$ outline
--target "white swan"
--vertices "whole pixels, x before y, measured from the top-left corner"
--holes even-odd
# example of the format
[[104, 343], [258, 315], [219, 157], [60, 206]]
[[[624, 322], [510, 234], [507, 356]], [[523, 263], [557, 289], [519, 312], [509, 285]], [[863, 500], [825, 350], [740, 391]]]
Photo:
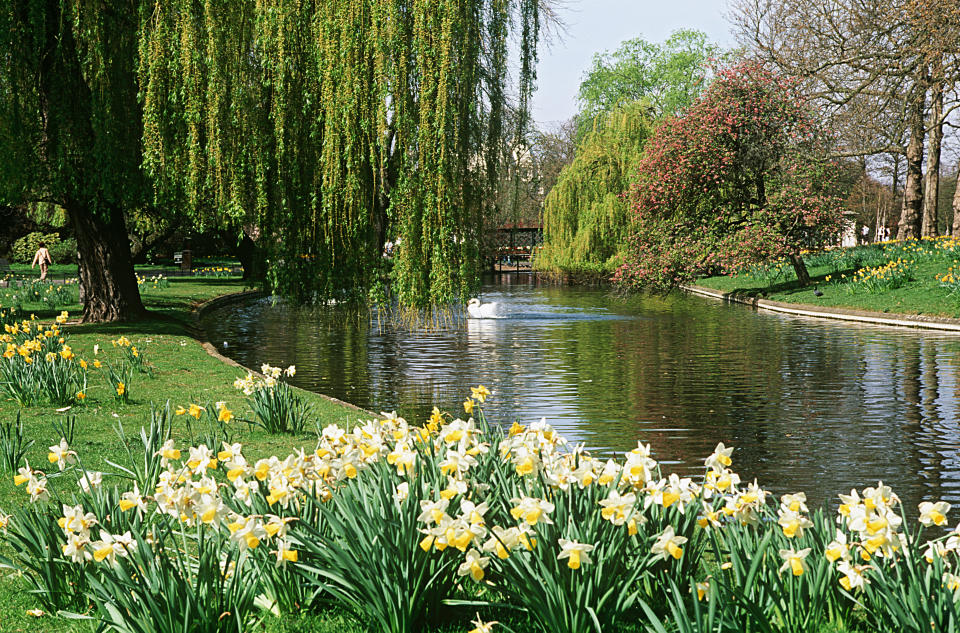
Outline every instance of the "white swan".
[[467, 305], [467, 311], [470, 319], [488, 319], [499, 318], [498, 313], [498, 304], [495, 302], [484, 304], [477, 298], [471, 298]]

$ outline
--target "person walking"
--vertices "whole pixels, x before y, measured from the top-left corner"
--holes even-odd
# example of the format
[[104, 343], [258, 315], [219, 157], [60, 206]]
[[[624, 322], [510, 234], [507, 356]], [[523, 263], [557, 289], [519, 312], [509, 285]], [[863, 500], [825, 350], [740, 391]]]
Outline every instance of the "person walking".
[[40, 280], [45, 281], [49, 264], [52, 264], [52, 259], [45, 243], [41, 241], [30, 268], [34, 268], [38, 263], [40, 267]]

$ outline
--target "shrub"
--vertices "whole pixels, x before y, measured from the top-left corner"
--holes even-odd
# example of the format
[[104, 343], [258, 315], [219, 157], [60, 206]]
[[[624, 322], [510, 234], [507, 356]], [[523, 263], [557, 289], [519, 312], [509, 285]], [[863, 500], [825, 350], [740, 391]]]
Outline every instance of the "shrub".
[[654, 133], [639, 164], [637, 177], [630, 193], [633, 212], [633, 234], [625, 263], [619, 270], [615, 279], [625, 286], [666, 290], [702, 274], [719, 270], [738, 270], [757, 262], [789, 257], [802, 283], [807, 273], [799, 252], [820, 248], [837, 236], [843, 219], [837, 167], [825, 159], [824, 136], [790, 82], [749, 61], [719, 72], [703, 97], [680, 117], [665, 121]]
[[[39, 246], [39, 242], [45, 242], [48, 248], [51, 249], [51, 256], [53, 256], [52, 248], [56, 245], [60, 243], [60, 236], [56, 233], [44, 234], [40, 232], [33, 232], [15, 241], [11, 249], [11, 256], [14, 262], [30, 264]], [[53, 261], [58, 262], [55, 256]]]
[[77, 264], [77, 258], [78, 246], [75, 238], [68, 238], [68, 239], [52, 244], [48, 242], [48, 248], [50, 252], [52, 260], [56, 263], [61, 264]]

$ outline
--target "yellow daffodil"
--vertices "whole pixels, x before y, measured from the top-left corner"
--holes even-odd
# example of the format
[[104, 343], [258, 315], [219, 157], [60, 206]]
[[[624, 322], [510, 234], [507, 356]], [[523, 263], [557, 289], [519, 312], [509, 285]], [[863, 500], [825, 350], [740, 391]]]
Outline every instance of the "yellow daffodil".
[[560, 537], [559, 542], [561, 547], [561, 551], [557, 558], [559, 560], [568, 559], [567, 566], [571, 569], [579, 569], [582, 563], [591, 563], [592, 561], [588, 554], [595, 549], [595, 545], [580, 543], [574, 540], [568, 540]]
[[805, 560], [810, 551], [810, 548], [805, 548], [798, 551], [791, 549], [780, 549], [779, 553], [784, 562], [780, 569], [781, 573], [789, 569], [794, 576], [799, 576], [809, 569]]
[[651, 552], [663, 560], [667, 560], [671, 557], [678, 560], [682, 557], [683, 551], [680, 546], [687, 542], [688, 538], [676, 535], [672, 525], [668, 525], [656, 540], [651, 549]]
[[950, 504], [943, 501], [934, 503], [930, 502], [923, 502], [919, 504], [920, 517], [919, 522], [925, 526], [935, 525], [940, 526], [946, 523], [946, 515], [950, 509]]
[[485, 402], [486, 397], [490, 395], [490, 391], [483, 385], [479, 385], [479, 386], [475, 388], [471, 388], [471, 397], [475, 400], [481, 403]]

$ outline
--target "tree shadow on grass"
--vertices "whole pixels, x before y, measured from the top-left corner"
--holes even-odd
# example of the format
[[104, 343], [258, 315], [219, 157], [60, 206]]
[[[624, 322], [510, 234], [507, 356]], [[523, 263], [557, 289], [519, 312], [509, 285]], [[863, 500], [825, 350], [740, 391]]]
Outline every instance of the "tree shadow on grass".
[[796, 280], [789, 280], [770, 285], [760, 285], [748, 287], [740, 287], [724, 292], [725, 295], [737, 295], [742, 296], [764, 298], [772, 294], [792, 295], [812, 290], [820, 284], [826, 284], [826, 276], [837, 277], [844, 275], [852, 277], [858, 269], [852, 268], [811, 277], [811, 284], [802, 288]]
[[191, 330], [190, 325], [181, 309], [177, 310], [172, 314], [162, 310], [148, 310], [148, 315], [143, 319], [135, 321], [82, 324], [71, 326], [71, 331], [80, 334], [96, 334], [112, 336], [117, 336], [126, 334], [149, 335], [193, 336], [195, 332]]

